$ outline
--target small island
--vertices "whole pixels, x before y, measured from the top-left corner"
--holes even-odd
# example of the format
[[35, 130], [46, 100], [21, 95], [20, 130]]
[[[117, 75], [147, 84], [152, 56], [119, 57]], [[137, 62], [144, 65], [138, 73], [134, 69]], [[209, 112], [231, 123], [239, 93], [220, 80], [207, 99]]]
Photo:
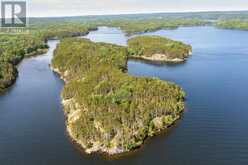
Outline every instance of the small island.
[[188, 56], [192, 53], [192, 48], [191, 46], [178, 41], [175, 41], [164, 37], [156, 36], [140, 36], [138, 37], [132, 38], [128, 40], [128, 46], [129, 58], [133, 58], [140, 59], [157, 62], [171, 62], [176, 63], [185, 61]]
[[54, 57], [52, 61], [51, 68], [60, 75], [65, 82], [65, 85], [61, 95], [66, 119], [66, 128], [70, 137], [85, 150], [88, 154], [97, 152], [109, 155], [115, 155], [131, 151], [141, 146], [148, 137], [151, 137], [168, 128], [178, 120], [184, 109], [184, 101], [185, 93], [178, 85], [155, 78], [137, 77], [131, 76], [126, 73], [127, 67], [128, 51], [126, 47], [103, 43], [95, 43], [87, 39], [71, 38], [66, 38], [57, 47], [54, 53]]

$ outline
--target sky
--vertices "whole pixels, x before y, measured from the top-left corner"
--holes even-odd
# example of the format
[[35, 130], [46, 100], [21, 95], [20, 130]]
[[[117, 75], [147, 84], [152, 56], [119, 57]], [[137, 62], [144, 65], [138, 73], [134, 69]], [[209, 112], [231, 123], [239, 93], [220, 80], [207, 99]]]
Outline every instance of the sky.
[[29, 7], [28, 8], [28, 12], [30, 17], [69, 16], [94, 15], [117, 14], [142, 13], [168, 12], [177, 12], [200, 11], [221, 11], [248, 10], [248, 0], [28, 0]]

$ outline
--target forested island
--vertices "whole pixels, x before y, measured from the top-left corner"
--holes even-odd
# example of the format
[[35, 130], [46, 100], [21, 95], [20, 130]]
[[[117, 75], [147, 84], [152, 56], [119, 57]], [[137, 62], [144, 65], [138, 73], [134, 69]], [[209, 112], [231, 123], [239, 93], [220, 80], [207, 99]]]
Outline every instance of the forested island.
[[128, 40], [128, 47], [129, 57], [132, 58], [142, 59], [150, 61], [169, 62], [175, 62], [173, 63], [181, 62], [185, 61], [188, 56], [192, 53], [192, 48], [191, 46], [178, 41], [176, 41], [166, 38], [158, 36], [140, 36], [138, 37], [132, 38]]
[[173, 83], [162, 81], [156, 78], [134, 77], [125, 73], [128, 54], [126, 47], [103, 43], [94, 43], [89, 40], [85, 39], [68, 38], [63, 40], [56, 49], [52, 63], [52, 68], [64, 79], [66, 83], [62, 93], [62, 101], [66, 118], [66, 124], [67, 130], [72, 139], [85, 149], [86, 153], [100, 152], [110, 154], [108, 155], [118, 154], [132, 150], [143, 144], [145, 139], [153, 136], [168, 127], [180, 118], [180, 114], [184, 108], [184, 100], [185, 94], [181, 88]]

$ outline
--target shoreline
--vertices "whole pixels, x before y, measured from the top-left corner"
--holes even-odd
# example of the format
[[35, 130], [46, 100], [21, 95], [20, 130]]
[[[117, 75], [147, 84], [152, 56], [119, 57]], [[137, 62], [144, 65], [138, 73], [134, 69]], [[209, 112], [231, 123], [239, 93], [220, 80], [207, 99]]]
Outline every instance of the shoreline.
[[[80, 150], [82, 152], [87, 155], [90, 155], [99, 154], [109, 159], [115, 159], [129, 155], [137, 151], [138, 151], [145, 146], [146, 142], [153, 138], [155, 136], [162, 134], [166, 132], [176, 124], [178, 120], [182, 117], [182, 115], [185, 110], [184, 108], [174, 120], [169, 124], [165, 126], [164, 126], [154, 133], [152, 136], [146, 135], [141, 143], [133, 148], [129, 150], [122, 149], [117, 147], [108, 148], [99, 146], [97, 142], [91, 148], [87, 147], [84, 143], [77, 139], [73, 134], [71, 129], [69, 125], [70, 122], [74, 122], [72, 121], [76, 119], [75, 118], [74, 114], [80, 113], [81, 110], [74, 110], [71, 115], [70, 112], [69, 112], [65, 112], [65, 107], [72, 105], [70, 104], [77, 105], [77, 103], [72, 99], [66, 99], [61, 96], [63, 95], [60, 95], [61, 99], [61, 103], [63, 107], [63, 111], [65, 119], [65, 130], [67, 135], [72, 143], [76, 145]], [[65, 73], [60, 72], [58, 68], [55, 68], [50, 65], [50, 69], [56, 74], [57, 74], [60, 79], [66, 84], [67, 83]], [[151, 120], [152, 121], [158, 118], [158, 117]], [[73, 110], [69, 109], [69, 111]]]
[[192, 51], [190, 51], [187, 55], [187, 57], [183, 58], [173, 58], [171, 59], [166, 56], [167, 55], [161, 54], [153, 54], [153, 55], [149, 57], [145, 56], [138, 56], [132, 55], [128, 56], [128, 59], [140, 60], [147, 61], [153, 63], [159, 63], [157, 62], [162, 63], [182, 63], [186, 61], [188, 57], [192, 55]]
[[216, 26], [211, 23], [205, 23], [207, 24], [195, 25], [181, 25], [173, 27], [159, 27], [155, 29], [148, 29], [144, 31], [130, 32], [126, 32], [126, 31], [121, 29], [125, 34], [128, 38], [129, 37], [141, 35], [147, 33], [151, 33], [162, 30], [176, 30], [180, 28], [187, 27], [197, 27], [204, 26], [202, 27], [209, 26], [215, 27]]
[[[129, 150], [118, 151], [116, 152], [111, 151], [111, 149], [103, 148], [87, 148], [86, 145], [81, 142], [74, 137], [69, 126], [68, 125], [69, 121], [68, 120], [68, 115], [63, 111], [64, 112], [65, 120], [66, 120], [65, 123], [66, 132], [68, 136], [74, 145], [75, 144], [79, 149], [79, 150], [83, 152], [84, 154], [89, 155], [99, 154], [109, 159], [115, 159], [123, 157], [131, 154], [137, 152], [144, 147], [145, 147], [145, 144], [150, 141], [153, 137], [164, 134], [165, 133], [170, 130], [173, 126], [175, 126], [179, 119], [180, 120], [182, 117], [182, 113], [183, 115], [184, 110], [180, 112], [180, 114], [171, 124], [166, 126], [162, 128], [158, 131], [153, 134], [153, 136], [149, 136], [147, 135], [143, 140], [143, 142], [139, 145]], [[69, 101], [71, 100], [63, 100], [63, 98], [60, 99], [62, 99], [61, 103], [65, 108], [65, 102]]]
[[155, 63], [159, 62], [160, 63], [181, 63], [186, 61], [186, 59], [181, 59], [177, 58], [171, 59], [155, 59], [151, 57], [141, 56], [130, 56], [127, 58], [137, 60], [148, 61], [152, 63], [154, 62]]
[[[18, 59], [11, 62], [10, 62], [14, 67], [15, 68], [17, 73], [16, 72], [15, 79], [10, 83], [11, 84], [3, 88], [0, 92], [0, 94], [1, 94], [5, 92], [14, 85], [17, 80], [19, 73], [17, 68], [20, 63], [26, 58], [29, 58], [41, 55], [46, 54], [50, 48], [48, 47], [49, 48], [39, 49], [38, 49], [34, 51], [24, 55], [23, 58]], [[89, 28], [87, 32], [75, 32], [73, 35], [73, 37], [76, 37], [88, 35], [91, 31], [95, 31], [98, 30], [98, 27], [92, 27], [94, 28]], [[49, 37], [44, 39], [45, 44], [46, 43], [50, 40], [59, 40], [58, 36], [53, 36], [55, 37]]]
[[[73, 98], [68, 99], [63, 97], [62, 91], [60, 95], [61, 99], [61, 104], [63, 108], [63, 112], [65, 117], [65, 126], [67, 134], [70, 137], [71, 141], [82, 149], [85, 154], [89, 155], [98, 154], [103, 155], [109, 157], [116, 157], [129, 154], [141, 148], [145, 144], [147, 140], [166, 131], [171, 127], [181, 118], [183, 113], [185, 109], [183, 108], [174, 116], [164, 114], [162, 115], [151, 117], [148, 123], [150, 123], [148, 126], [152, 124], [154, 128], [151, 130], [147, 130], [147, 132], [144, 132], [143, 136], [140, 140], [135, 143], [130, 147], [126, 147], [120, 144], [119, 134], [117, 134], [110, 140], [111, 146], [107, 146], [100, 141], [91, 138], [86, 142], [82, 139], [78, 137], [78, 135], [74, 133], [73, 124], [78, 121], [81, 117], [81, 113], [85, 111], [91, 111], [81, 107], [77, 101]], [[54, 67], [52, 63], [50, 65], [50, 69], [59, 76], [60, 79], [64, 81], [65, 85], [69, 83], [69, 80], [67, 80], [67, 76], [70, 75], [69, 71], [67, 70], [60, 71], [59, 67]], [[174, 59], [169, 62], [182, 62], [186, 59]], [[94, 128], [101, 129], [99, 126], [97, 121], [94, 121]], [[126, 60], [126, 65], [130, 56], [127, 55]], [[188, 52], [188, 56], [192, 53], [190, 52], [192, 51]], [[168, 58], [164, 58], [168, 61]], [[159, 57], [161, 58], [161, 54]]]
[[19, 75], [18, 71], [15, 65], [14, 68], [15, 69], [14, 73], [15, 71], [14, 75], [14, 79], [4, 82], [7, 84], [4, 88], [0, 90], [0, 96], [10, 89], [16, 82]]
[[[120, 147], [115, 146], [111, 148], [103, 147], [97, 144], [97, 141], [94, 146], [94, 144], [93, 143], [93, 147], [89, 148], [79, 140], [78, 141], [76, 137], [74, 137], [70, 127], [69, 127], [68, 123], [70, 122], [69, 120], [69, 116], [63, 109], [66, 122], [65, 120], [65, 122], [66, 130], [71, 139], [76, 143], [89, 155], [93, 154], [94, 153], [99, 153], [104, 155], [113, 156], [129, 154], [129, 153], [134, 151], [140, 148], [144, 145], [146, 140], [155, 136], [156, 135], [160, 134], [165, 131], [173, 125], [174, 125], [176, 121], [180, 119], [181, 115], [181, 114], [178, 116], [174, 119], [173, 119], [172, 123], [167, 125], [160, 128], [159, 127], [159, 131], [155, 131], [153, 135], [146, 135], [146, 137], [142, 140], [140, 144], [138, 144], [132, 148], [130, 149], [118, 148]], [[58, 70], [60, 69], [56, 68], [53, 68], [52, 65], [49, 65], [51, 70], [55, 73], [57, 73], [61, 80], [62, 80], [66, 83], [65, 84], [69, 81], [66, 80], [66, 76], [68, 73], [67, 71], [63, 73]], [[46, 50], [39, 51], [35, 51], [24, 57], [26, 58], [38, 55], [45, 54], [48, 50], [47, 48]], [[63, 108], [64, 110], [67, 105], [68, 100], [65, 100], [62, 96], [61, 98], [61, 103], [63, 106]], [[180, 59], [173, 59], [173, 63], [174, 62], [182, 61]], [[154, 117], [151, 121], [152, 123], [152, 121], [157, 118]], [[128, 62], [128, 58], [130, 58], [128, 56], [126, 62]], [[22, 62], [23, 59], [19, 61]], [[159, 117], [160, 118], [164, 116]], [[14, 83], [11, 85], [12, 86]]]
[[[161, 130], [152, 136], [153, 137], [148, 136], [146, 137], [141, 145], [136, 147], [129, 151], [124, 152], [115, 154], [112, 155], [105, 152], [97, 151], [98, 152], [87, 153], [84, 147], [82, 147], [80, 143], [71, 136], [67, 129], [67, 127], [65, 124], [65, 132], [71, 142], [76, 148], [80, 153], [86, 156], [92, 156], [99, 155], [103, 157], [104, 159], [109, 160], [116, 160], [120, 159], [124, 157], [130, 156], [134, 154], [139, 152], [145, 148], [148, 143], [152, 142], [153, 138], [156, 136], [168, 136], [168, 135], [172, 130], [173, 132], [173, 128], [177, 126], [178, 121], [183, 117], [183, 112], [184, 112], [183, 110], [180, 114], [180, 115], [172, 124]], [[66, 119], [66, 114], [65, 117]]]
[[[141, 144], [129, 150], [119, 150], [113, 151], [113, 149], [104, 148], [99, 147], [98, 149], [96, 146], [91, 148], [85, 147], [87, 146], [75, 138], [70, 127], [69, 126], [69, 114], [68, 116], [64, 110], [63, 111], [65, 119], [65, 130], [72, 143], [76, 145], [84, 154], [89, 155], [99, 154], [107, 158], [113, 159], [123, 157], [127, 155], [129, 155], [135, 152], [137, 152], [144, 147], [145, 147], [145, 144], [154, 137], [160, 135], [167, 132], [168, 131], [174, 126], [175, 126], [179, 119], [180, 120], [182, 117], [182, 113], [183, 115], [184, 110], [180, 112], [180, 114], [174, 119], [172, 123], [162, 128], [156, 132], [151, 136], [149, 136], [147, 135], [143, 140]], [[61, 103], [63, 106], [63, 108], [67, 106], [67, 104], [71, 104], [69, 103], [74, 101], [69, 99], [70, 100], [63, 99], [63, 97], [60, 98], [62, 99]]]
[[[157, 131], [155, 131], [153, 135], [146, 135], [146, 137], [142, 140], [140, 144], [138, 144], [132, 148], [130, 149], [118, 148], [120, 147], [115, 146], [111, 148], [103, 147], [98, 145], [96, 141], [95, 146], [93, 143], [93, 147], [89, 148], [79, 140], [77, 140], [77, 138], [73, 136], [73, 134], [68, 124], [70, 122], [69, 120], [69, 116], [64, 110], [68, 101], [62, 97], [61, 98], [61, 104], [63, 105], [63, 109], [66, 122], [65, 120], [65, 122], [66, 130], [71, 139], [76, 143], [89, 155], [93, 154], [94, 153], [99, 153], [105, 155], [111, 156], [124, 155], [134, 151], [140, 148], [144, 145], [146, 140], [155, 136], [156, 135], [160, 134], [165, 131], [169, 128], [176, 123], [176, 121], [180, 119], [181, 115], [181, 114], [184, 110], [174, 119], [173, 119], [172, 123], [162, 127]], [[49, 65], [51, 70], [55, 73], [57, 73], [61, 80], [62, 80], [66, 83], [65, 84], [69, 81], [66, 80], [66, 76], [68, 73], [67, 71], [63, 73], [58, 70], [60, 69], [56, 68], [53, 68], [52, 65]], [[34, 54], [24, 57], [26, 58], [31, 57], [37, 55], [46, 54], [44, 53], [34, 53]], [[180, 61], [180, 62], [182, 61], [177, 59], [172, 60], [177, 62]], [[152, 123], [152, 121], [157, 118], [154, 117], [151, 121]], [[127, 57], [127, 63], [129, 57]], [[162, 116], [158, 118], [161, 118], [161, 120], [163, 116]], [[48, 51], [48, 49], [44, 50], [47, 51]], [[13, 85], [12, 83], [11, 87]], [[21, 59], [20, 62], [22, 61]]]
[[28, 54], [25, 54], [23, 58], [22, 58], [18, 61], [10, 62], [14, 69], [14, 74], [13, 72], [14, 79], [11, 80], [7, 82], [4, 83], [8, 84], [0, 91], [0, 94], [3, 94], [5, 92], [15, 84], [18, 78], [19, 74], [18, 67], [21, 62], [25, 59], [26, 59], [37, 56], [45, 54], [48, 52], [49, 48], [44, 48], [46, 49], [39, 49]]

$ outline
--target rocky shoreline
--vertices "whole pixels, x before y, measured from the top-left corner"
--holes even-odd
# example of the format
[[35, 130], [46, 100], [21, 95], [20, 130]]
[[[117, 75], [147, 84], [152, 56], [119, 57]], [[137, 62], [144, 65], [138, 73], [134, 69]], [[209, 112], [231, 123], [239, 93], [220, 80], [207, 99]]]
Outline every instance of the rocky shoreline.
[[[80, 141], [73, 135], [72, 130], [70, 126], [70, 123], [72, 123], [79, 117], [78, 114], [79, 114], [81, 110], [78, 108], [80, 108], [76, 102], [72, 99], [65, 99], [61, 94], [61, 104], [62, 104], [64, 109], [68, 109], [72, 105], [76, 105], [75, 107], [79, 109], [75, 110], [69, 110], [74, 112], [71, 112], [73, 113], [63, 111], [65, 112], [64, 113], [66, 121], [66, 130], [69, 136], [72, 140], [74, 142], [80, 146], [84, 151], [86, 154], [90, 154], [99, 152], [100, 153], [104, 153], [110, 155], [120, 154], [125, 152], [129, 152], [121, 148], [115, 147], [114, 147], [110, 149], [102, 147], [101, 146], [99, 142], [97, 142], [93, 143], [93, 146], [89, 148], [87, 145]], [[67, 76], [68, 72], [66, 72], [67, 74], [60, 72], [59, 69], [55, 68], [53, 68], [50, 64], [50, 69], [57, 74], [60, 78], [62, 80], [66, 83], [68, 82], [66, 79], [66, 74]]]
[[[83, 149], [84, 153], [89, 154], [99, 153], [108, 156], [116, 156], [125, 154], [133, 151], [138, 149], [142, 147], [146, 140], [154, 136], [162, 133], [168, 129], [176, 123], [180, 118], [180, 116], [177, 116], [170, 124], [163, 127], [161, 123], [162, 123], [162, 118], [155, 118], [154, 117], [153, 122], [157, 124], [157, 128], [159, 128], [160, 129], [151, 136], [148, 136], [144, 138], [143, 142], [138, 145], [134, 148], [130, 150], [126, 150], [117, 146], [113, 146], [112, 148], [103, 147], [101, 143], [97, 141], [93, 143], [92, 147], [86, 147], [88, 146], [81, 141], [76, 139], [78, 138], [76, 137], [75, 137], [72, 130], [70, 126], [70, 122], [71, 123], [77, 119], [74, 118], [78, 118], [77, 113], [80, 113], [80, 110], [77, 111], [75, 111], [71, 114], [66, 114], [65, 112], [66, 122], [66, 130], [69, 136], [75, 144], [76, 143], [81, 148]], [[70, 104], [77, 104], [72, 102], [74, 101], [72, 100], [64, 100], [62, 97], [62, 104], [64, 108], [70, 106]]]
[[[55, 52], [54, 58], [50, 67], [65, 83], [65, 87], [61, 93], [61, 102], [65, 116], [66, 130], [72, 141], [82, 148], [86, 154], [98, 153], [110, 156], [122, 155], [140, 148], [148, 138], [156, 135], [172, 126], [180, 117], [184, 109], [184, 99], [185, 93], [180, 87], [174, 84], [157, 79], [145, 78], [138, 78], [131, 76], [123, 72], [120, 66], [127, 63], [128, 53], [125, 48], [114, 45], [102, 43], [98, 44], [85, 39], [79, 40], [68, 39], [60, 43]], [[72, 66], [86, 66], [95, 60], [90, 58], [93, 54], [88, 54], [88, 50], [95, 49], [95, 58], [105, 58], [106, 61], [114, 61], [102, 55], [112, 52], [112, 58], [118, 56], [122, 60], [121, 65], [112, 64], [114, 67], [102, 64], [96, 67], [85, 75], [80, 71], [78, 67], [72, 69]], [[75, 54], [76, 57], [64, 54], [64, 49], [69, 49], [66, 52], [70, 55], [70, 47], [73, 51], [73, 47], [72, 42], [76, 48], [78, 44], [82, 45], [81, 52], [85, 51], [86, 54]], [[158, 54], [151, 60], [169, 60], [164, 55]], [[131, 99], [126, 105], [130, 104], [124, 109], [122, 101]], [[104, 111], [106, 115], [113, 115], [114, 118], [105, 117], [100, 114]], [[77, 61], [78, 58], [88, 58], [86, 65], [84, 61]], [[66, 63], [74, 59], [75, 63]], [[93, 93], [97, 88], [100, 93]], [[172, 60], [177, 62], [182, 60], [180, 59]], [[102, 108], [101, 101], [105, 102]], [[112, 122], [117, 122], [118, 125], [112, 124]], [[151, 93], [149, 97], [145, 92]], [[152, 98], [156, 98], [150, 103], [149, 103]], [[113, 52], [116, 48], [119, 52]], [[123, 81], [128, 83], [121, 85]], [[123, 54], [118, 54], [121, 50]], [[108, 101], [106, 97], [111, 97]], [[133, 97], [135, 101], [128, 97]], [[79, 72], [83, 74], [78, 76]], [[93, 99], [91, 102], [88, 98]], [[146, 86], [150, 86], [149, 90]], [[102, 50], [106, 51], [104, 54]], [[162, 104], [159, 102], [165, 102]]]
[[[152, 54], [154, 55], [147, 57], [149, 56], [135, 56], [133, 55], [128, 57], [131, 59], [135, 59], [148, 61], [153, 62], [159, 62], [174, 63], [180, 63], [185, 62], [187, 58], [167, 58], [169, 57], [163, 54]], [[189, 52], [188, 55], [192, 55], [192, 52]]]
[[174, 63], [179, 63], [187, 61], [185, 60], [187, 59], [183, 59], [177, 58], [171, 59], [164, 55], [160, 54], [155, 54], [150, 57], [144, 56], [131, 56], [128, 58], [133, 59], [142, 60], [146, 61], [155, 62], [159, 62]]
[[127, 57], [131, 58], [143, 60], [153, 62], [158, 62], [177, 63], [181, 63], [185, 61], [192, 53], [192, 46], [184, 43], [180, 41], [176, 41], [165, 37], [155, 36], [137, 36], [139, 37], [135, 37], [128, 40], [128, 46], [129, 56]]
[[[124, 148], [118, 147], [117, 144], [110, 148], [103, 146], [101, 142], [97, 141], [92, 141], [92, 146], [88, 148], [87, 144], [86, 144], [81, 141], [74, 135], [71, 126], [72, 122], [73, 123], [80, 118], [80, 112], [83, 111], [89, 111], [81, 108], [79, 104], [73, 99], [65, 99], [61, 94], [61, 103], [63, 107], [64, 111], [66, 127], [66, 132], [67, 132], [70, 139], [81, 148], [84, 152], [84, 153], [89, 154], [99, 153], [105, 155], [109, 157], [116, 156], [120, 156], [126, 154], [142, 147], [146, 140], [165, 131], [176, 123], [176, 121], [180, 119], [182, 111], [181, 110], [180, 115], [179, 115], [174, 118], [169, 119], [169, 122], [165, 125], [164, 126], [163, 121], [166, 117], [167, 116], [157, 117], [152, 120], [157, 131], [150, 135], [145, 137], [142, 142], [137, 145], [137, 146], [130, 150], [128, 150]], [[59, 76], [61, 80], [62, 80], [66, 83], [68, 82], [65, 75], [69, 75], [68, 70], [64, 73], [60, 72], [58, 68], [54, 68], [50, 65], [51, 70]]]

